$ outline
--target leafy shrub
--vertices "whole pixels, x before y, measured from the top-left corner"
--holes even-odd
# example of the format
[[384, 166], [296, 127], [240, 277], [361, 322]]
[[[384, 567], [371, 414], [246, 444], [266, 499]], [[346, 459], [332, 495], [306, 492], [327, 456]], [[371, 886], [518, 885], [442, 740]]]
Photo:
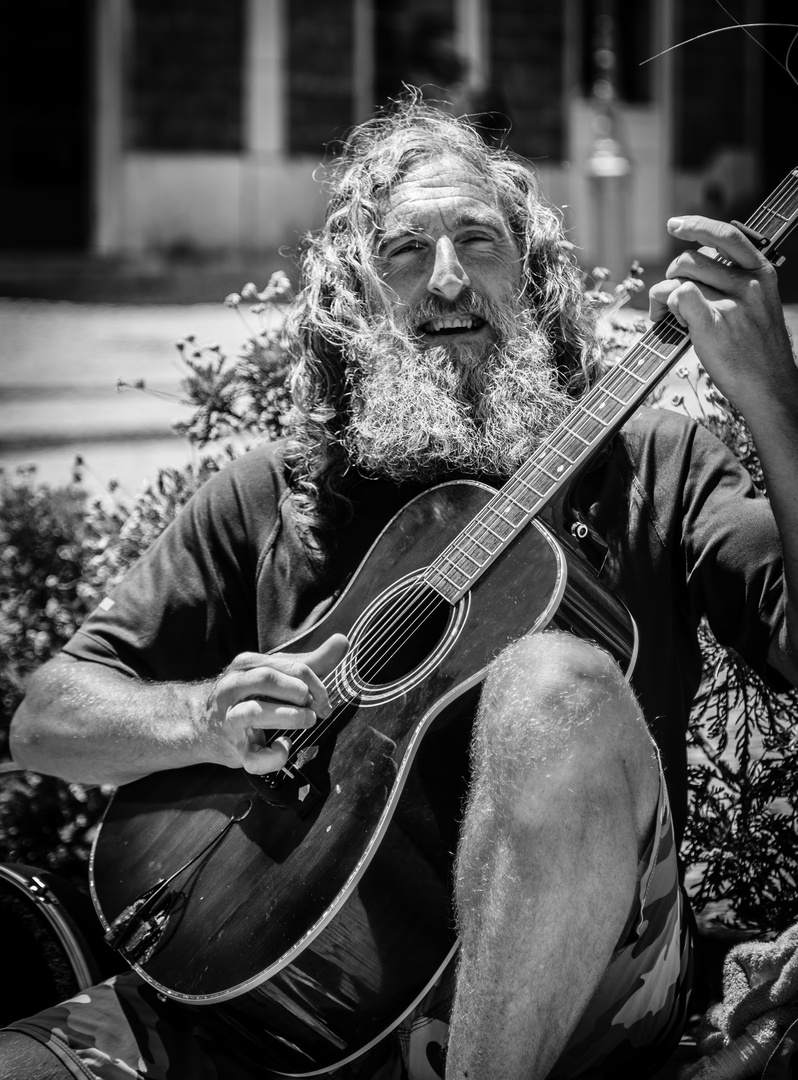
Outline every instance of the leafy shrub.
[[[0, 654], [0, 738], [5, 757], [11, 717], [23, 696], [27, 676], [62, 647], [97, 603], [161, 531], [202, 482], [220, 465], [208, 458], [196, 468], [162, 470], [154, 484], [144, 489], [130, 506], [121, 503], [109, 509], [99, 500], [89, 500], [76, 478], [71, 485], [56, 489], [36, 482], [35, 471], [29, 470], [0, 484]], [[18, 773], [5, 777], [0, 789], [0, 861], [22, 862], [51, 869], [80, 884], [83, 880], [94, 826], [106, 802], [108, 792], [37, 775]]]

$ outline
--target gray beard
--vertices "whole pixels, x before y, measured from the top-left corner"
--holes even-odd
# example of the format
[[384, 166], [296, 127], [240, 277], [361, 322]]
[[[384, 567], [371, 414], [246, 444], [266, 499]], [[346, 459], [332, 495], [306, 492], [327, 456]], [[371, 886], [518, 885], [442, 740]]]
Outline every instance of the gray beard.
[[572, 409], [575, 403], [559, 383], [551, 344], [527, 312], [517, 317], [510, 337], [494, 344], [422, 347], [386, 324], [374, 328], [350, 356], [351, 402], [350, 420], [342, 439], [351, 461], [364, 472], [397, 481], [435, 482], [452, 473], [503, 478], [510, 477]]

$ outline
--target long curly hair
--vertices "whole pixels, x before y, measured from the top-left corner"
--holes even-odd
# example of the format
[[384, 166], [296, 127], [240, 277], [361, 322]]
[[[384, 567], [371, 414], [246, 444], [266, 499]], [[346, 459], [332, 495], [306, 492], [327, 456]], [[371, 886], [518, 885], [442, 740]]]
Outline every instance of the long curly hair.
[[591, 320], [584, 309], [580, 276], [558, 212], [543, 200], [536, 175], [527, 163], [508, 152], [488, 146], [466, 119], [456, 119], [414, 98], [358, 126], [347, 139], [334, 172], [325, 222], [319, 232], [305, 239], [300, 261], [303, 285], [286, 323], [286, 337], [293, 360], [292, 390], [294, 413], [288, 450], [293, 476], [295, 510], [316, 535], [347, 519], [350, 508], [347, 492], [350, 464], [340, 438], [347, 422], [350, 389], [347, 362], [350, 346], [368, 328], [376, 313], [390, 320], [394, 310], [389, 291], [376, 271], [375, 254], [392, 189], [414, 168], [445, 153], [459, 159], [480, 178], [506, 218], [522, 254], [521, 303], [527, 303], [551, 342], [561, 380], [575, 396], [594, 381], [600, 359]]

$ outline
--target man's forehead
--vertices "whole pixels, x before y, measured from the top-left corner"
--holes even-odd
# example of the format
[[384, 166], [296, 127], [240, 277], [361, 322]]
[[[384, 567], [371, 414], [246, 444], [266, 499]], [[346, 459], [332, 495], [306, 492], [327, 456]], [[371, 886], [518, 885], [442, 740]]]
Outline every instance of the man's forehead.
[[389, 231], [401, 225], [413, 228], [423, 228], [442, 218], [447, 224], [492, 223], [497, 226], [507, 226], [506, 216], [501, 210], [495, 193], [485, 179], [464, 161], [450, 155], [445, 155], [440, 158], [423, 162], [415, 166], [393, 187], [387, 200], [383, 224]]

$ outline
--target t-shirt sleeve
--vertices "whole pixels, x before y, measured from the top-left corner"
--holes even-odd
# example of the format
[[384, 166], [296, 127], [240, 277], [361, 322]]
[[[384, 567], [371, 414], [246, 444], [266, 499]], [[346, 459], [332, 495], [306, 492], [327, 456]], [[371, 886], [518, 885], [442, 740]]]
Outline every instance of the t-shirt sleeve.
[[278, 528], [281, 491], [273, 456], [254, 451], [216, 473], [197, 492], [167, 528], [95, 610], [64, 648], [65, 653], [78, 659], [94, 661], [148, 680], [190, 681], [214, 677], [240, 652], [257, 650], [255, 603], [258, 558]]
[[755, 670], [775, 683], [781, 682], [766, 662], [771, 640], [783, 618], [783, 569], [780, 538], [768, 500], [758, 492], [747, 471], [719, 440], [699, 425], [695, 429], [683, 492], [682, 541], [690, 598], [696, 614], [705, 614], [717, 641], [741, 654]]

